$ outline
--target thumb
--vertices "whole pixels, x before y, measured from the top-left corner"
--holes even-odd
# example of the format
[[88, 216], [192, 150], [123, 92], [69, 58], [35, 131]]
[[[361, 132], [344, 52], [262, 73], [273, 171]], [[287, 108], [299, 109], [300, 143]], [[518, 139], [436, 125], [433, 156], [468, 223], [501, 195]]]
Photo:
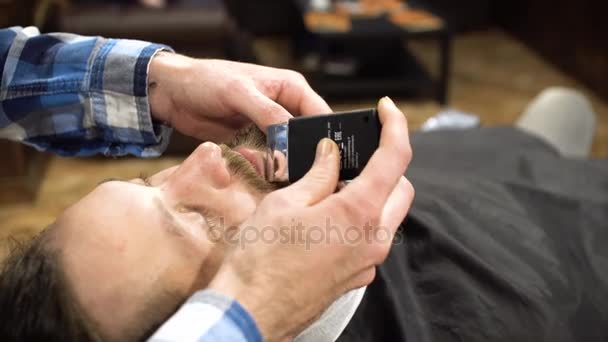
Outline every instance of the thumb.
[[269, 125], [286, 122], [293, 117], [286, 109], [276, 102], [269, 98], [253, 86], [247, 88], [246, 95], [235, 96], [231, 98], [234, 110], [248, 117], [253, 122], [265, 133]]
[[319, 202], [333, 193], [337, 186], [339, 177], [340, 165], [340, 160], [339, 149], [335, 142], [327, 138], [321, 140], [317, 146], [315, 161], [312, 167], [303, 178], [288, 187], [284, 189], [290, 199], [305, 206], [309, 206]]

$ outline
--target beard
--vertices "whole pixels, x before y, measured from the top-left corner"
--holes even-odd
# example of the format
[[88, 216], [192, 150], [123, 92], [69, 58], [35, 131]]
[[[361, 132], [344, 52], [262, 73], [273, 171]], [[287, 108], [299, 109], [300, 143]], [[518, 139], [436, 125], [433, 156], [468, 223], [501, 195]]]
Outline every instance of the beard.
[[232, 173], [239, 177], [250, 187], [254, 190], [264, 194], [279, 189], [288, 185], [287, 183], [275, 183], [267, 181], [263, 176], [258, 173], [253, 165], [244, 157], [239, 153], [233, 151], [234, 148], [242, 146], [261, 152], [259, 153], [264, 156], [266, 149], [266, 136], [256, 125], [251, 125], [238, 132], [233, 140], [227, 144], [221, 145], [222, 155], [227, 162], [227, 166]]

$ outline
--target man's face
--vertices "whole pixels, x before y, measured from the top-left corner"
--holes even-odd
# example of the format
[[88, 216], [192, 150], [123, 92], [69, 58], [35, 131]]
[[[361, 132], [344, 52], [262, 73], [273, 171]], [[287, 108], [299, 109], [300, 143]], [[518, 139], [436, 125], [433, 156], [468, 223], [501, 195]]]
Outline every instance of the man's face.
[[[252, 214], [261, 200], [273, 187], [261, 177], [263, 170], [262, 153], [254, 148], [242, 145], [256, 145], [239, 139], [234, 150], [208, 143], [202, 144], [180, 165], [162, 171], [145, 180], [115, 181], [104, 182], [65, 212], [57, 221], [56, 242], [61, 254], [62, 266], [78, 300], [88, 314], [103, 331], [113, 334], [128, 330], [140, 314], [147, 301], [161, 291], [166, 291], [183, 298], [206, 286], [216, 272], [227, 249], [225, 241], [212, 234], [230, 227], [236, 227]], [[258, 145], [261, 132], [251, 131], [248, 138], [255, 137]]]

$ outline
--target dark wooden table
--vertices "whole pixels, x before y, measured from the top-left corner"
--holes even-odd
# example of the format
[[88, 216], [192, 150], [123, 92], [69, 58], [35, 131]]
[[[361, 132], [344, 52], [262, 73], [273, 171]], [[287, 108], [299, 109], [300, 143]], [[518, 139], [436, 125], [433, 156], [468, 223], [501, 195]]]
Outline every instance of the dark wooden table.
[[[353, 96], [379, 94], [407, 94], [414, 93], [431, 94], [442, 106], [448, 103], [448, 83], [450, 71], [451, 45], [451, 35], [443, 20], [427, 12], [406, 7], [386, 10], [376, 9], [372, 12], [354, 12], [348, 9], [337, 7], [328, 12], [308, 11], [304, 13], [305, 28], [317, 38], [321, 67], [330, 59], [332, 47], [349, 45], [355, 46], [357, 51], [368, 54], [376, 53], [379, 51], [365, 51], [374, 48], [394, 48], [401, 61], [398, 68], [388, 74], [345, 77], [339, 77], [325, 74], [322, 67], [308, 76], [315, 89], [325, 96], [342, 95]], [[404, 42], [413, 39], [432, 39], [437, 41], [439, 53], [438, 77], [433, 79], [430, 74], [404, 46]]]

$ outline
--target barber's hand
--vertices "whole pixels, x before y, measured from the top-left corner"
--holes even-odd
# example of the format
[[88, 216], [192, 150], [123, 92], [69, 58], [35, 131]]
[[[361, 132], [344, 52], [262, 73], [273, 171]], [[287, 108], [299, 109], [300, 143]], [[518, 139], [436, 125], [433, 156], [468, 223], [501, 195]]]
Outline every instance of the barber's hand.
[[[333, 141], [324, 138], [318, 146], [315, 163], [307, 175], [290, 186], [267, 195], [252, 216], [240, 227], [243, 240], [230, 252], [209, 286], [236, 299], [253, 315], [266, 340], [273, 341], [296, 335], [335, 299], [349, 290], [369, 284], [375, 278], [375, 266], [383, 262], [389, 251], [395, 233], [410, 207], [414, 194], [413, 187], [403, 176], [411, 157], [406, 119], [390, 99], [385, 98], [379, 102], [379, 116], [383, 124], [380, 145], [359, 177], [335, 194], [339, 173], [339, 150]], [[256, 230], [258, 239], [250, 240]]]
[[230, 140], [238, 130], [253, 122], [264, 132], [269, 125], [287, 121], [292, 115], [306, 115], [330, 113], [331, 109], [323, 99], [313, 91], [302, 75], [297, 72], [229, 61], [204, 59], [194, 59], [175, 54], [160, 52], [151, 62], [149, 76], [149, 97], [152, 114], [158, 120], [170, 123], [174, 128], [183, 133], [200, 139], [220, 142]]

